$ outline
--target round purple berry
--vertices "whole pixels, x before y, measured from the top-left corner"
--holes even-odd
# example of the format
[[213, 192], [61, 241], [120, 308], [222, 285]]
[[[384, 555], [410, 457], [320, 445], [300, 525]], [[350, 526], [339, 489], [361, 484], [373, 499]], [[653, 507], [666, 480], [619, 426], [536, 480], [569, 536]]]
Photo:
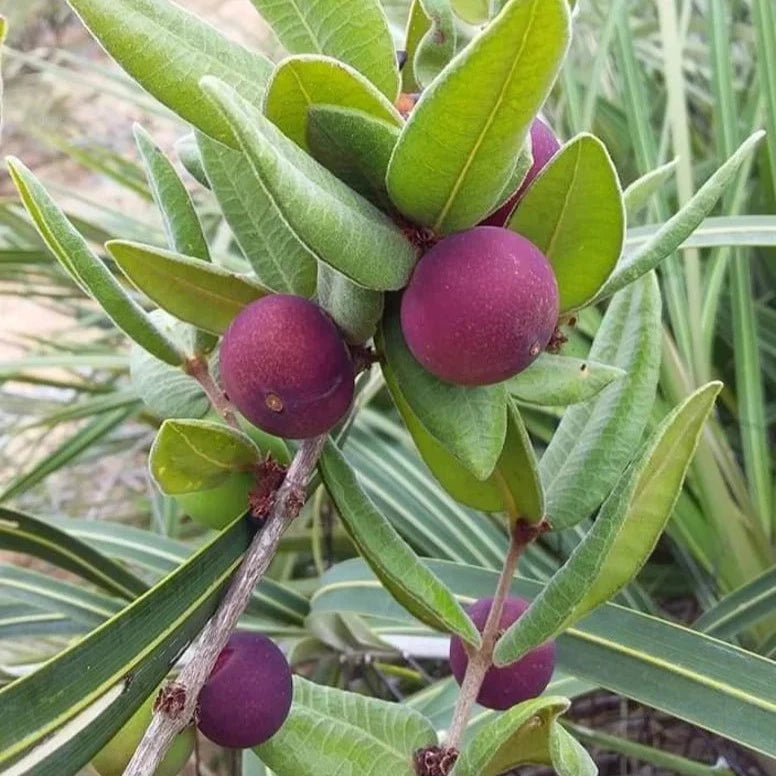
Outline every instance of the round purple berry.
[[[550, 683], [555, 663], [555, 642], [547, 642], [529, 652], [519, 660], [502, 668], [492, 667], [488, 670], [477, 699], [480, 705], [493, 710], [504, 710], [541, 694]], [[455, 678], [460, 686], [463, 682], [468, 664], [468, 658], [460, 638], [453, 636], [450, 645], [450, 663]], [[500, 630], [507, 630], [527, 609], [530, 603], [522, 598], [512, 597], [507, 599], [500, 622]], [[492, 598], [478, 600], [467, 611], [478, 629], [482, 632], [493, 603]]]
[[198, 728], [208, 739], [224, 747], [237, 749], [257, 746], [267, 741], [281, 728], [289, 713], [292, 701], [293, 687], [291, 670], [281, 650], [268, 638], [260, 634], [238, 631], [233, 634], [218, 658], [215, 666], [198, 699]]
[[556, 328], [559, 311], [559, 300], [556, 279], [547, 258], [527, 239], [509, 230], [493, 227], [476, 227], [447, 237], [437, 244], [420, 260], [402, 299], [401, 324], [408, 347], [419, 362], [440, 380], [460, 385], [485, 385], [503, 381], [528, 367], [547, 345]]
[[349, 352], [336, 326], [320, 307], [301, 297], [286, 295], [269, 295], [254, 302], [237, 314], [224, 336], [220, 353], [220, 371], [226, 393], [237, 408], [250, 422], [271, 434], [290, 439], [305, 439], [327, 432], [343, 418], [352, 403], [355, 375]]

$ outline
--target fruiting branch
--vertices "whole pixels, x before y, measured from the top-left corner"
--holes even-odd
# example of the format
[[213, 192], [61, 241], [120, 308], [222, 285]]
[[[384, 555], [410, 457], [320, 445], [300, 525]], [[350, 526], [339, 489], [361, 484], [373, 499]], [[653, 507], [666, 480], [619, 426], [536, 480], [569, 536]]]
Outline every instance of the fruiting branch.
[[[188, 725], [194, 717], [198, 696], [245, 608], [256, 585], [261, 579], [272, 561], [283, 533], [298, 512], [299, 501], [304, 499], [305, 491], [325, 444], [326, 435], [303, 441], [278, 492], [270, 516], [261, 531], [257, 533], [216, 612], [190, 647], [190, 658], [174, 683], [162, 690], [152, 722], [128, 766], [123, 776], [152, 776], [176, 735]], [[164, 700], [172, 695], [179, 699], [172, 715], [164, 710], [170, 706]]]

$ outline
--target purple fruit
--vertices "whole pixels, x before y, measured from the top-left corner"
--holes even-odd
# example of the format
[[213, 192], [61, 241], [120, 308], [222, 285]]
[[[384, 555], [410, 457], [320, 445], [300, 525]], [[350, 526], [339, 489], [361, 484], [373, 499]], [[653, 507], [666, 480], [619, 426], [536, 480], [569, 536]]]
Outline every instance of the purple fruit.
[[281, 728], [289, 713], [293, 694], [292, 673], [281, 650], [268, 638], [260, 634], [238, 631], [233, 634], [218, 658], [215, 666], [198, 699], [198, 728], [208, 739], [224, 747], [237, 749], [257, 746], [267, 741]]
[[424, 255], [418, 264], [402, 299], [401, 322], [406, 341], [415, 358], [429, 371], [441, 380], [461, 385], [482, 385], [500, 382], [526, 369], [547, 345], [557, 325], [559, 306], [557, 283], [548, 260], [529, 240], [509, 230], [493, 227], [476, 227], [445, 238]]
[[331, 429], [347, 413], [353, 398], [355, 374], [348, 350], [334, 323], [318, 306], [303, 298], [289, 295], [270, 295], [251, 303], [236, 316], [224, 336], [220, 353], [220, 371], [226, 393], [237, 408], [250, 422], [267, 432], [284, 438], [299, 439], [314, 437]]
[[537, 118], [532, 125], [531, 132], [533, 163], [521, 185], [515, 193], [500, 207], [493, 213], [480, 223], [483, 225], [504, 227], [512, 212], [534, 180], [560, 149], [560, 143], [550, 128], [541, 120]]
[[[547, 642], [532, 650], [519, 660], [502, 668], [492, 667], [488, 670], [477, 699], [478, 704], [493, 710], [504, 710], [529, 699], [539, 696], [546, 688], [552, 676], [555, 662], [555, 642]], [[453, 636], [450, 645], [450, 662], [452, 670], [458, 684], [462, 685], [468, 664], [468, 658], [460, 638]], [[506, 600], [500, 623], [500, 630], [506, 630], [528, 609], [529, 602], [521, 598], [511, 597]], [[479, 600], [469, 607], [468, 613], [477, 627], [482, 633], [493, 603], [493, 598]]]

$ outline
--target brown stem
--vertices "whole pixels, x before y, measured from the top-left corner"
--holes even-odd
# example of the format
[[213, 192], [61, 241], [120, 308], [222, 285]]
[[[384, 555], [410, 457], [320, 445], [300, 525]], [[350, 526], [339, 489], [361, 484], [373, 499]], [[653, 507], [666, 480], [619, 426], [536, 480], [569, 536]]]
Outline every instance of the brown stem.
[[499, 637], [501, 619], [506, 601], [519, 559], [527, 545], [540, 535], [545, 530], [543, 525], [531, 525], [519, 519], [514, 529], [509, 549], [505, 559], [492, 605], [482, 633], [482, 643], [480, 649], [470, 653], [468, 665], [457, 701], [453, 719], [446, 743], [448, 749], [460, 749], [461, 740], [485, 677], [492, 665], [494, 649]]
[[207, 360], [201, 356], [194, 356], [186, 361], [184, 368], [187, 373], [199, 382], [214, 409], [225, 419], [228, 424], [237, 430], [241, 430], [233, 406], [225, 394], [217, 384], [210, 373]]
[[247, 604], [256, 585], [262, 578], [274, 556], [283, 533], [298, 513], [305, 496], [306, 487], [316, 466], [326, 440], [324, 435], [303, 442], [293, 460], [284, 481], [278, 490], [274, 506], [262, 530], [256, 535], [217, 610], [189, 648], [190, 658], [175, 681], [162, 690], [161, 699], [174, 695], [181, 705], [173, 711], [166, 711], [162, 702], [123, 776], [152, 776], [175, 738], [194, 718], [199, 693], [209, 676], [218, 656], [226, 644]]

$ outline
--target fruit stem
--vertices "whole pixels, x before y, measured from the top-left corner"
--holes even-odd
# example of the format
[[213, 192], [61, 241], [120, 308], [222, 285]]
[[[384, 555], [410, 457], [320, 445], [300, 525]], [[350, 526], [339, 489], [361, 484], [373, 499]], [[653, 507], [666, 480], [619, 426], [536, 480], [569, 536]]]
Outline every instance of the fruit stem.
[[500, 622], [519, 559], [528, 544], [535, 540], [544, 531], [543, 524], [533, 525], [521, 519], [517, 521], [512, 532], [510, 546], [504, 561], [497, 588], [489, 614], [482, 632], [482, 641], [480, 649], [470, 653], [468, 665], [457, 701], [450, 730], [447, 737], [446, 748], [460, 750], [462, 737], [468, 724], [471, 713], [486, 675], [492, 665], [494, 650], [500, 634]]
[[[277, 493], [272, 510], [263, 528], [256, 534], [215, 613], [188, 649], [189, 658], [175, 681], [161, 691], [153, 719], [136, 751], [122, 776], [149, 776], [155, 772], [177, 734], [187, 727], [194, 718], [199, 694], [249, 601], [256, 584], [261, 580], [276, 553], [282, 535], [298, 513], [298, 509], [328, 436], [323, 435], [305, 441], [301, 444]], [[180, 701], [174, 712], [165, 712], [164, 698], [173, 694]]]
[[234, 408], [226, 395], [217, 384], [210, 373], [207, 359], [203, 356], [197, 355], [188, 359], [184, 365], [185, 372], [198, 381], [214, 409], [222, 416], [229, 425], [238, 430], [242, 430], [237, 420]]

